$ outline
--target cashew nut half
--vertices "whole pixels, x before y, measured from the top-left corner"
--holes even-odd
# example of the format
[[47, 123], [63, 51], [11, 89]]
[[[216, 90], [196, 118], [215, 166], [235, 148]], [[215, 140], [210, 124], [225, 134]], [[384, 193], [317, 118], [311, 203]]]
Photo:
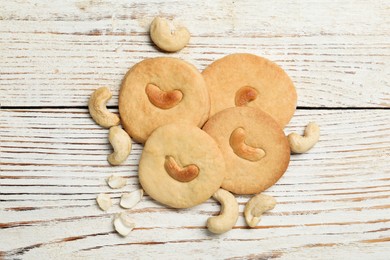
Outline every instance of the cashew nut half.
[[304, 136], [302, 136], [296, 133], [291, 133], [288, 135], [288, 139], [291, 151], [294, 153], [304, 153], [311, 149], [318, 141], [320, 136], [320, 129], [318, 125], [314, 122], [310, 122], [306, 127], [304, 132]]
[[131, 151], [132, 144], [131, 139], [127, 133], [121, 128], [119, 126], [115, 126], [110, 128], [109, 133], [109, 141], [111, 144], [114, 150], [114, 152], [109, 155], [108, 158], [108, 162], [112, 165], [118, 165], [125, 161], [129, 155]]
[[122, 236], [124, 237], [126, 236], [134, 229], [135, 225], [135, 221], [133, 220], [128, 212], [123, 212], [121, 213], [116, 215], [113, 222], [115, 230]]
[[96, 123], [101, 126], [107, 128], [114, 126], [119, 125], [121, 119], [115, 114], [109, 112], [106, 106], [107, 101], [112, 97], [112, 93], [110, 91], [107, 87], [101, 87], [94, 91], [90, 97], [88, 105], [90, 114]]
[[276, 203], [276, 201], [273, 197], [266, 195], [262, 194], [258, 194], [250, 199], [247, 203], [245, 207], [244, 213], [247, 224], [251, 227], [255, 227], [261, 219], [261, 215], [265, 212], [271, 210], [275, 207]]
[[172, 31], [168, 22], [166, 19], [159, 17], [155, 17], [151, 24], [150, 29], [150, 35], [153, 42], [160, 48], [165, 51], [170, 52], [175, 52], [180, 50], [184, 48], [188, 43], [190, 39], [190, 34], [186, 27], [181, 27], [177, 28], [173, 31]]
[[133, 207], [139, 202], [140, 202], [143, 196], [143, 191], [142, 189], [138, 189], [138, 190], [128, 193], [126, 193], [122, 194], [120, 202], [120, 206], [124, 208], [129, 209]]
[[108, 210], [112, 205], [112, 203], [111, 196], [109, 194], [101, 193], [97, 196], [96, 200], [99, 207], [104, 211]]
[[259, 148], [255, 148], [246, 144], [245, 142], [246, 136], [245, 129], [240, 127], [234, 130], [231, 134], [229, 141], [232, 148], [235, 154], [244, 159], [251, 161], [258, 161], [264, 157], [265, 156], [265, 152], [263, 149]]
[[220, 202], [221, 206], [221, 211], [220, 215], [213, 217], [208, 218], [207, 223], [207, 227], [210, 232], [217, 234], [221, 234], [226, 232], [232, 229], [236, 222], [238, 218], [239, 209], [237, 201], [233, 194], [223, 189], [219, 189], [218, 191], [214, 193], [213, 198]]
[[107, 184], [108, 184], [110, 188], [114, 189], [118, 189], [123, 187], [126, 185], [127, 181], [128, 180], [120, 176], [112, 175], [107, 179]]
[[192, 164], [182, 167], [180, 167], [172, 156], [166, 156], [165, 162], [164, 165], [165, 169], [170, 176], [176, 180], [182, 182], [189, 182], [196, 178], [197, 177], [199, 173], [199, 169], [196, 165]]

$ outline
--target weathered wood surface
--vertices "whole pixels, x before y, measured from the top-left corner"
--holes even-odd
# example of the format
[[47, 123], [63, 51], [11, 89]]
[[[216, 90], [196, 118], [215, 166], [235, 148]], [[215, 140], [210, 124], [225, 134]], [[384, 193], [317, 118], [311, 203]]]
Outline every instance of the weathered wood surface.
[[[72, 1], [0, 0], [0, 259], [184, 259], [333, 259], [389, 259], [390, 237], [390, 79], [390, 6], [389, 1], [294, 1], [251, 0], [241, 1], [140, 1], [115, 1], [92, 0]], [[169, 209], [146, 197], [131, 211], [137, 223], [136, 229], [126, 238], [119, 237], [112, 229], [112, 216], [121, 210], [117, 204], [121, 193], [138, 188], [137, 168], [142, 146], [134, 143], [132, 154], [123, 166], [111, 167], [105, 157], [112, 151], [107, 139], [108, 130], [100, 128], [91, 119], [86, 108], [89, 94], [100, 85], [110, 86], [114, 95], [109, 105], [116, 108], [119, 86], [125, 72], [135, 63], [145, 58], [168, 55], [185, 59], [201, 70], [217, 58], [236, 52], [247, 52], [264, 56], [280, 64], [292, 78], [297, 87], [299, 108], [285, 132], [301, 131], [308, 121], [317, 121], [321, 128], [321, 140], [310, 153], [293, 156], [289, 169], [283, 178], [266, 192], [276, 198], [278, 203], [275, 209], [265, 214], [257, 229], [247, 229], [242, 213], [249, 196], [239, 196], [240, 216], [234, 230], [220, 236], [210, 234], [205, 227], [206, 218], [219, 212], [219, 205], [211, 199], [199, 206], [184, 210]], [[188, 27], [192, 35], [190, 45], [177, 54], [160, 53], [150, 41], [148, 34], [149, 23], [157, 15], [175, 18]], [[105, 214], [95, 204], [96, 195], [102, 192], [111, 192], [116, 205]], [[128, 185], [122, 190], [110, 190], [104, 180], [113, 173], [128, 177]]]
[[[282, 179], [266, 192], [276, 198], [278, 203], [274, 210], [265, 214], [258, 228], [253, 230], [247, 229], [242, 213], [249, 196], [239, 196], [240, 208], [240, 217], [234, 229], [226, 234], [219, 236], [211, 235], [205, 228], [206, 219], [219, 211], [219, 205], [211, 200], [197, 207], [185, 210], [169, 209], [153, 201], [147, 196], [132, 211], [138, 227], [125, 239], [113, 232], [112, 219], [114, 213], [122, 211], [117, 205], [121, 192], [138, 189], [137, 165], [142, 147], [135, 143], [131, 156], [124, 165], [113, 167], [107, 163], [106, 157], [111, 151], [107, 138], [107, 130], [95, 125], [85, 109], [57, 109], [23, 110], [18, 109], [1, 111], [1, 174], [0, 251], [11, 258], [37, 258], [41, 255], [53, 257], [88, 257], [117, 258], [131, 256], [136, 258], [157, 255], [161, 257], [178, 258], [188, 254], [198, 258], [206, 257], [219, 258], [242, 257], [266, 258], [270, 257], [293, 258], [298, 256], [323, 257], [366, 254], [380, 258], [386, 258], [390, 239], [390, 184], [389, 180], [390, 146], [390, 113], [386, 110], [329, 110], [299, 110], [285, 133], [302, 130], [305, 122], [314, 120], [320, 123], [322, 133], [320, 142], [307, 154], [293, 156], [289, 169]], [[107, 214], [98, 209], [95, 202], [96, 195], [101, 192], [109, 192], [115, 199], [116, 204]], [[121, 190], [110, 190], [104, 180], [113, 173], [128, 177], [128, 186]]]
[[296, 85], [299, 96], [298, 106], [331, 107], [390, 107], [390, 72], [389, 68], [390, 52], [390, 5], [388, 1], [272, 1], [209, 1], [205, 0], [181, 1], [132, 1], [124, 0], [115, 2], [91, 0], [75, 1], [31, 1], [1, 1], [0, 16], [0, 61], [1, 91], [0, 102], [2, 106], [85, 106], [88, 96], [97, 86], [106, 85], [113, 89], [115, 94], [111, 104], [116, 105], [119, 86], [124, 74], [131, 66], [145, 58], [167, 55], [157, 51], [148, 36], [148, 28], [152, 19], [157, 15], [175, 18], [187, 26], [192, 34], [190, 45], [181, 52], [171, 55], [190, 61], [201, 70], [214, 60], [230, 53], [248, 52], [264, 56], [278, 63], [289, 73]]

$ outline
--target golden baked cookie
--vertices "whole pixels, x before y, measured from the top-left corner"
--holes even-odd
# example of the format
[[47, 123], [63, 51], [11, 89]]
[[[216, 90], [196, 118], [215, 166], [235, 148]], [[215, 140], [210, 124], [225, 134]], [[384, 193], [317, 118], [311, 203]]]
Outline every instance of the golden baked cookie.
[[201, 127], [205, 122], [209, 116], [210, 102], [206, 85], [202, 76], [193, 65], [176, 58], [160, 57], [147, 59], [140, 62], [132, 67], [125, 76], [119, 94], [119, 110], [121, 118], [121, 122], [126, 132], [138, 142], [144, 143], [153, 130], [162, 125], [179, 121], [183, 121]]
[[211, 103], [211, 107], [210, 116], [226, 108], [238, 106], [247, 106], [259, 108], [268, 113], [284, 128], [288, 123], [295, 112], [297, 100], [297, 96], [295, 88], [291, 80], [284, 70], [274, 63], [264, 58], [251, 54], [231, 54], [213, 62], [202, 73], [208, 86]]
[[265, 190], [277, 182], [287, 169], [290, 159], [290, 150], [288, 141], [282, 129], [276, 121], [266, 113], [258, 109], [244, 106], [225, 109], [211, 117], [204, 126], [203, 130], [216, 140], [221, 150], [225, 160], [226, 168], [225, 178], [222, 184], [222, 188], [237, 194], [255, 194]]
[[158, 202], [176, 208], [188, 208], [200, 204], [208, 199], [220, 188], [225, 172], [225, 165], [223, 156], [216, 142], [206, 133], [199, 128], [195, 126], [187, 124], [179, 124], [173, 123], [157, 128], [150, 136], [146, 142], [143, 150], [139, 164], [139, 180], [145, 192]]

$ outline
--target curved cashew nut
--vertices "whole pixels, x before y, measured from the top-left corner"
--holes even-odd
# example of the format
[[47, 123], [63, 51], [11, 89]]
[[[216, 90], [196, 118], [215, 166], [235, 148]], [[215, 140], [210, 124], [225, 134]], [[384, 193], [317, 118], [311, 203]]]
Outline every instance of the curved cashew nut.
[[265, 152], [263, 149], [259, 148], [255, 148], [250, 146], [245, 143], [245, 129], [244, 129], [240, 127], [234, 130], [231, 134], [229, 142], [235, 154], [244, 159], [251, 161], [257, 161], [261, 159], [265, 156]]
[[318, 125], [314, 122], [310, 122], [306, 127], [304, 132], [304, 136], [302, 136], [296, 133], [290, 133], [287, 138], [289, 142], [291, 151], [294, 153], [304, 153], [311, 149], [318, 141], [320, 136], [320, 129]]
[[180, 50], [184, 48], [188, 43], [190, 39], [190, 34], [188, 30], [184, 27], [176, 28], [174, 32], [172, 32], [167, 20], [160, 17], [156, 17], [152, 22], [150, 28], [150, 35], [153, 42], [160, 48], [165, 51], [170, 52], [175, 52]]
[[172, 156], [166, 156], [164, 166], [169, 175], [176, 180], [182, 182], [189, 182], [191, 181], [197, 177], [199, 173], [199, 169], [196, 165], [192, 164], [182, 167], [180, 167]]
[[261, 215], [265, 212], [271, 210], [275, 207], [276, 203], [276, 201], [273, 197], [266, 195], [262, 194], [258, 194], [250, 199], [247, 203], [245, 207], [244, 213], [247, 224], [251, 227], [255, 227], [261, 219]]
[[213, 217], [208, 218], [207, 223], [207, 227], [210, 232], [217, 234], [221, 234], [231, 230], [237, 221], [238, 217], [239, 209], [237, 201], [233, 194], [223, 189], [219, 189], [212, 197], [221, 203], [221, 211], [220, 215]]
[[238, 106], [243, 106], [252, 101], [256, 99], [258, 95], [258, 92], [254, 88], [247, 86], [243, 86], [245, 87], [241, 87], [236, 93], [235, 98], [235, 105]]
[[145, 89], [145, 91], [147, 95], [150, 102], [155, 106], [162, 109], [169, 109], [177, 105], [182, 99], [183, 95], [181, 91], [180, 90], [164, 91], [162, 90], [157, 86], [153, 84], [148, 84]]
[[118, 126], [115, 126], [110, 128], [109, 133], [109, 141], [111, 144], [114, 150], [114, 152], [109, 155], [108, 158], [108, 162], [112, 165], [118, 165], [125, 161], [129, 155], [131, 151], [132, 144], [131, 139], [127, 133], [122, 129]]
[[101, 87], [94, 91], [90, 97], [88, 105], [90, 114], [96, 123], [103, 127], [108, 128], [114, 126], [119, 125], [121, 119], [115, 114], [109, 112], [106, 106], [107, 101], [112, 97], [112, 93], [110, 91], [107, 87]]

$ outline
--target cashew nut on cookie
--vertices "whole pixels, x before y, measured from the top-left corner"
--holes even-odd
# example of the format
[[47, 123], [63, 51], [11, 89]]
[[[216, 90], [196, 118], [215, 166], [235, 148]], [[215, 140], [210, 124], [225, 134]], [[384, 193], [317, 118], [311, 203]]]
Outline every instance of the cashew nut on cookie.
[[145, 89], [145, 91], [147, 95], [150, 102], [155, 106], [162, 109], [169, 109], [175, 106], [181, 101], [183, 96], [182, 92], [178, 90], [168, 91], [163, 91], [157, 86], [153, 84], [148, 84]]
[[165, 160], [164, 166], [169, 175], [176, 180], [182, 182], [189, 182], [196, 178], [197, 177], [199, 173], [199, 169], [195, 164], [191, 164], [184, 167], [180, 167], [172, 156], [167, 156]]
[[250, 102], [256, 99], [258, 95], [257, 91], [253, 88], [248, 86], [243, 86], [245, 87], [242, 87], [238, 90], [237, 91], [235, 97], [235, 105], [238, 106], [242, 106], [246, 105]]
[[250, 199], [247, 203], [245, 207], [244, 213], [247, 224], [251, 227], [255, 227], [261, 219], [261, 215], [265, 212], [271, 210], [275, 207], [276, 203], [276, 201], [273, 197], [266, 195], [262, 194], [258, 194]]
[[90, 114], [96, 123], [103, 127], [108, 128], [120, 124], [120, 118], [115, 114], [109, 112], [106, 106], [107, 101], [112, 97], [112, 93], [110, 91], [107, 87], [101, 87], [94, 91], [89, 100], [88, 106]]
[[213, 196], [213, 198], [220, 202], [221, 206], [221, 210], [220, 215], [214, 217], [210, 217], [207, 221], [207, 227], [210, 232], [217, 234], [221, 234], [231, 230], [237, 221], [238, 215], [239, 210], [237, 201], [233, 194], [223, 189], [219, 189]]
[[115, 126], [110, 128], [109, 133], [109, 141], [111, 144], [114, 150], [114, 152], [109, 155], [108, 158], [108, 162], [112, 165], [118, 165], [125, 161], [129, 155], [131, 151], [132, 144], [131, 140], [129, 136], [123, 129], [118, 126]]
[[310, 122], [306, 127], [304, 132], [304, 136], [302, 136], [296, 133], [292, 133], [288, 135], [288, 139], [291, 151], [294, 153], [304, 153], [311, 149], [318, 141], [320, 136], [320, 129], [318, 125], [314, 122]]
[[240, 157], [247, 160], [252, 161], [257, 161], [264, 157], [265, 156], [265, 152], [263, 149], [259, 148], [255, 148], [246, 144], [245, 141], [246, 136], [245, 135], [245, 129], [241, 128], [236, 128], [232, 133], [229, 140], [231, 146], [234, 152], [235, 153]]
[[172, 31], [167, 20], [160, 17], [156, 17], [152, 22], [150, 28], [150, 35], [153, 42], [160, 48], [165, 51], [170, 52], [175, 52], [180, 50], [184, 48], [188, 43], [190, 39], [190, 34], [188, 30], [184, 27], [180, 27]]

